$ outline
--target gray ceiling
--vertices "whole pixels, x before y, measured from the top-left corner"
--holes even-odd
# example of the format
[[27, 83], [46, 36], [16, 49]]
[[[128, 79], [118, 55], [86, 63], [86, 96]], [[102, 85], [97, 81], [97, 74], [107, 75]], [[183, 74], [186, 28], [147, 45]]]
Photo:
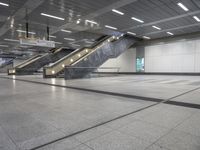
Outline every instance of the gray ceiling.
[[[14, 39], [18, 39], [18, 34], [15, 30], [20, 29], [25, 30], [25, 24], [28, 17], [29, 30], [37, 33], [35, 37], [42, 38], [46, 36], [46, 30], [47, 24], [50, 28], [50, 33], [57, 37], [50, 39], [63, 44], [57, 44], [57, 46], [70, 47], [78, 48], [78, 45], [84, 46], [89, 44], [85, 42], [86, 39], [90, 41], [98, 38], [104, 34], [108, 34], [111, 35], [121, 33], [125, 33], [128, 31], [136, 33], [136, 37], [148, 36], [153, 39], [157, 38], [161, 38], [169, 36], [166, 32], [171, 32], [177, 35], [200, 31], [200, 23], [193, 19], [193, 15], [200, 17], [200, 0], [0, 0], [0, 2], [8, 3], [10, 7], [0, 6], [0, 45], [9, 45], [8, 49], [0, 46], [0, 50], [9, 53], [13, 52], [16, 53], [29, 53], [35, 51], [45, 51], [48, 49], [35, 47], [20, 47], [19, 42], [9, 42], [4, 40], [5, 38]], [[64, 21], [41, 16], [40, 13], [45, 13], [65, 18]], [[178, 2], [182, 2], [190, 11], [186, 12], [177, 5]], [[85, 22], [86, 19], [95, 21], [99, 24], [98, 26], [94, 25], [93, 27]], [[104, 25], [109, 25], [118, 28], [117, 31], [106, 29]], [[122, 16], [111, 11], [112, 9], [116, 9], [126, 14]], [[77, 40], [73, 43], [76, 45], [69, 44], [72, 43], [63, 39], [65, 38], [73, 38]], [[143, 20], [145, 23], [140, 23], [131, 19], [132, 16]], [[66, 29], [72, 31], [72, 33], [61, 32], [60, 29]], [[152, 28], [152, 25], [156, 25], [162, 29], [161, 31]], [[14, 27], [10, 28], [11, 20], [14, 20]], [[81, 19], [81, 24], [76, 24], [77, 19]], [[26, 10], [28, 15], [26, 16]]]

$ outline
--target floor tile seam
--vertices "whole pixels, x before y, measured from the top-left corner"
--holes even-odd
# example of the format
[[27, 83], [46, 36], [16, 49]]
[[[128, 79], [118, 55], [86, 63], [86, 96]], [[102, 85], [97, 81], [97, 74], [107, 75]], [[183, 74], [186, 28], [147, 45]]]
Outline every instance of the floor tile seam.
[[[151, 107], [154, 107], [152, 106], [157, 105], [161, 103], [157, 103], [155, 105], [154, 103]], [[146, 108], [145, 109], [150, 108], [148, 107]], [[119, 119], [118, 117], [116, 120]], [[93, 128], [95, 128], [94, 126]], [[88, 128], [87, 130], [89, 130]], [[138, 112], [138, 111], [137, 110], [137, 112]], [[130, 114], [129, 113], [129, 115], [130, 115]], [[127, 114], [127, 116], [128, 116], [128, 115]], [[122, 118], [123, 118], [123, 117], [122, 116]], [[112, 119], [112, 121], [113, 121], [113, 120]], [[111, 122], [111, 121], [110, 120], [110, 122]], [[105, 124], [106, 124], [106, 123], [105, 122]], [[100, 125], [99, 124], [99, 126], [100, 126]], [[36, 149], [37, 149], [37, 148], [36, 147]], [[144, 109], [143, 109], [143, 110], [144, 110]]]
[[[46, 143], [40, 146], [30, 149], [31, 150], [36, 150], [42, 147], [44, 147], [53, 143], [55, 143], [62, 140], [69, 138], [84, 132], [87, 131], [88, 131], [95, 128], [106, 124], [115, 120], [119, 119], [121, 117], [122, 118], [125, 116], [123, 115], [124, 116], [120, 116], [118, 117], [113, 119], [106, 122], [104, 122], [100, 124], [98, 124], [89, 128], [79, 131], [78, 131], [74, 133], [59, 139], [53, 141], [48, 143]], [[137, 112], [140, 111], [142, 110], [137, 110]], [[135, 113], [135, 112], [136, 111], [132, 112]], [[127, 113], [126, 115], [128, 116]], [[143, 109], [145, 109], [144, 107]]]
[[[48, 126], [49, 125], [56, 129], [56, 130], [52, 132], [58, 132], [58, 131], [65, 135], [67, 134], [63, 131], [63, 129], [62, 128], [58, 128], [53, 124], [49, 122], [49, 119], [47, 122]], [[44, 121], [40, 118], [37, 118], [33, 116], [35, 118], [39, 120], [40, 121]], [[46, 135], [49, 133], [45, 134]], [[51, 131], [50, 133], [52, 133]]]
[[90, 92], [109, 95], [120, 97], [118, 96], [122, 97], [142, 100], [147, 99], [149, 101], [156, 102], [160, 102], [164, 100], [165, 99], [156, 98], [146, 97], [134, 95], [123, 94], [119, 93], [109, 92], [97, 90], [83, 88], [71, 86], [62, 85], [47, 83], [43, 82], [35, 81], [20, 79], [15, 79], [7, 77], [4, 78], [7, 79], [8, 79], [20, 81], [29, 83], [33, 83], [37, 84], [46, 85], [59, 87], [71, 89], [77, 90]]
[[[94, 138], [92, 138], [92, 139], [88, 140], [87, 141], [83, 142], [81, 140], [78, 140], [76, 137], [74, 137], [75, 139], [78, 140], [80, 143], [85, 144], [87, 143], [90, 142], [98, 138], [102, 137], [101, 137], [109, 134], [115, 131], [118, 131], [113, 129], [112, 129], [109, 131]], [[83, 133], [84, 133], [84, 132]], [[76, 135], [75, 135], [76, 136]]]
[[18, 150], [20, 150], [20, 148], [13, 138], [9, 135], [2, 125], [0, 125], [3, 130], [3, 131], [10, 140], [15, 146]]
[[135, 138], [135, 139], [149, 143], [151, 144], [147, 146], [144, 150], [147, 148], [152, 145], [152, 141], [147, 140], [140, 137], [128, 134], [121, 131], [117, 131], [119, 130], [116, 131], [122, 134], [131, 138]]
[[[162, 136], [153, 143], [152, 143], [151, 147], [154, 143], [155, 144], [161, 139], [168, 135], [174, 130], [177, 130], [175, 129], [185, 121], [191, 117], [192, 115], [191, 113], [191, 115], [184, 119], [174, 127], [170, 129], [167, 133]], [[163, 147], [165, 148], [167, 147], [165, 147], [161, 145], [157, 144], [158, 145]], [[168, 149], [169, 148], [167, 148], [167, 149]]]

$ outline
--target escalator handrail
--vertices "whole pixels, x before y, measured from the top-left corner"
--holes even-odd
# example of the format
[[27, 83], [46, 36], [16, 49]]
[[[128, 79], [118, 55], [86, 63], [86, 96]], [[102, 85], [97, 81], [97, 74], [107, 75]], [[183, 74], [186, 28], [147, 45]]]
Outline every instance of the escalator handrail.
[[47, 68], [52, 68], [56, 66], [58, 65], [56, 64], [59, 64], [65, 60], [73, 56], [83, 50], [88, 48], [91, 49], [95, 48], [95, 47], [103, 42], [109, 38], [110, 38], [110, 36], [106, 36], [106, 37], [102, 39], [96, 43], [94, 44], [90, 47], [84, 47], [80, 49], [78, 49], [74, 51], [68, 55], [66, 56], [54, 63], [49, 66], [44, 67]]
[[42, 56], [40, 55], [36, 55], [24, 61], [18, 65], [13, 68], [18, 68], [28, 62], [34, 59], [37, 59], [35, 58]]
[[[40, 58], [42, 58], [48, 55], [50, 53], [48, 53], [41, 55], [37, 55], [23, 62], [14, 68], [22, 68], [37, 60]], [[54, 49], [52, 53], [55, 54], [61, 51], [63, 48], [62, 47], [60, 48], [55, 48], [55, 51]]]

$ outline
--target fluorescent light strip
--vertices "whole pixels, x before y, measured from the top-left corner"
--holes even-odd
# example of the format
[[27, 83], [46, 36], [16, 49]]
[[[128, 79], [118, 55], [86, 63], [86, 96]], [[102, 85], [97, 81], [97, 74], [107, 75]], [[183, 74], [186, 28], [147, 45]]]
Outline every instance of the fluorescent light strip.
[[48, 37], [52, 38], [56, 38], [56, 36], [49, 35], [51, 36]]
[[134, 17], [130, 18], [141, 23], [144, 23], [144, 21], [140, 19]]
[[124, 15], [124, 13], [115, 9], [111, 9], [113, 10], [111, 11], [121, 15]]
[[151, 26], [154, 28], [158, 30], [160, 30], [162, 29], [156, 26]]
[[77, 47], [75, 46], [79, 47], [82, 45], [75, 44], [71, 44], [71, 45]]
[[136, 33], [130, 32], [128, 31], [127, 33], [132, 35], [136, 35]]
[[116, 27], [108, 26], [110, 25], [105, 25], [105, 27], [110, 29], [117, 30], [117, 28]]
[[63, 38], [66, 40], [71, 41], [75, 41], [75, 39], [69, 38]]
[[11, 39], [6, 39], [8, 38], [4, 39], [5, 41], [18, 42], [19, 42], [19, 40]]
[[189, 11], [189, 10], [186, 6], [181, 3], [176, 4], [183, 9], [185, 11]]
[[0, 5], [5, 6], [9, 7], [8, 6], [10, 5], [2, 2], [0, 2]]
[[55, 44], [60, 44], [60, 45], [64, 43], [59, 42], [55, 42], [54, 40]]
[[152, 39], [150, 37], [144, 36], [142, 37], [145, 39]]
[[10, 47], [7, 45], [0, 45], [0, 47]]
[[98, 23], [94, 21], [88, 20], [84, 20], [87, 22], [98, 25]]
[[198, 22], [200, 22], [200, 20], [197, 16], [193, 16], [194, 19]]
[[169, 32], [167, 32], [167, 34], [171, 35], [175, 35], [173, 33]]
[[68, 30], [62, 29], [61, 29], [62, 32], [70, 33], [73, 32]]
[[[16, 30], [17, 32], [26, 33], [26, 31], [22, 30]], [[34, 32], [27, 32], [30, 34], [37, 34]]]
[[63, 18], [51, 15], [45, 13], [41, 13], [42, 16], [44, 16], [56, 19], [61, 20], [66, 20]]

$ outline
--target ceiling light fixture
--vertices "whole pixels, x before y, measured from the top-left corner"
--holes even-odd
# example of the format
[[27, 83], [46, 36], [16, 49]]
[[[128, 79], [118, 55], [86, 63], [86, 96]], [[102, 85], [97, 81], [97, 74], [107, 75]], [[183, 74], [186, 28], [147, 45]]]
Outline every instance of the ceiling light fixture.
[[73, 32], [68, 30], [62, 29], [61, 30], [62, 32], [71, 33]]
[[105, 27], [110, 29], [117, 30], [117, 28], [116, 27], [108, 26], [110, 25], [105, 25]]
[[55, 44], [60, 44], [60, 45], [64, 43], [59, 42], [55, 42]]
[[92, 44], [95, 42], [85, 40], [85, 43]]
[[82, 45], [75, 44], [71, 44], [71, 45], [76, 47], [80, 47]]
[[156, 26], [151, 26], [154, 28], [158, 30], [160, 30], [162, 29]]
[[200, 20], [197, 16], [193, 16], [194, 19], [198, 22], [200, 22]]
[[[26, 31], [22, 30], [16, 30], [17, 32], [26, 33]], [[34, 32], [27, 32], [30, 34], [37, 34]]]
[[8, 38], [4, 39], [6, 41], [15, 42], [19, 42], [19, 40], [11, 39], [6, 39]]
[[9, 7], [8, 6], [10, 5], [2, 2], [0, 2], [0, 5], [5, 6]]
[[76, 24], [80, 24], [81, 20], [82, 19], [78, 19], [76, 22]]
[[111, 9], [113, 10], [111, 11], [121, 15], [124, 15], [124, 13], [115, 9]]
[[127, 33], [132, 35], [136, 35], [136, 33], [130, 32], [128, 31]]
[[181, 3], [176, 4], [183, 9], [185, 11], [189, 11], [189, 10], [186, 6]]
[[144, 23], [144, 21], [140, 19], [134, 17], [130, 18], [138, 22], [143, 23]]
[[150, 37], [144, 36], [142, 37], [145, 39], [152, 39]]
[[63, 18], [51, 15], [45, 13], [41, 13], [42, 16], [44, 16], [56, 19], [61, 20], [66, 20]]
[[71, 41], [75, 41], [75, 39], [69, 38], [63, 38], [66, 40]]
[[10, 47], [7, 45], [0, 45], [0, 47]]
[[49, 35], [51, 36], [48, 37], [52, 38], [56, 38], [56, 36]]
[[167, 32], [167, 34], [171, 35], [175, 35], [173, 33], [169, 32]]
[[98, 25], [98, 23], [94, 21], [89, 20], [85, 20], [86, 22], [90, 22], [89, 23]]

